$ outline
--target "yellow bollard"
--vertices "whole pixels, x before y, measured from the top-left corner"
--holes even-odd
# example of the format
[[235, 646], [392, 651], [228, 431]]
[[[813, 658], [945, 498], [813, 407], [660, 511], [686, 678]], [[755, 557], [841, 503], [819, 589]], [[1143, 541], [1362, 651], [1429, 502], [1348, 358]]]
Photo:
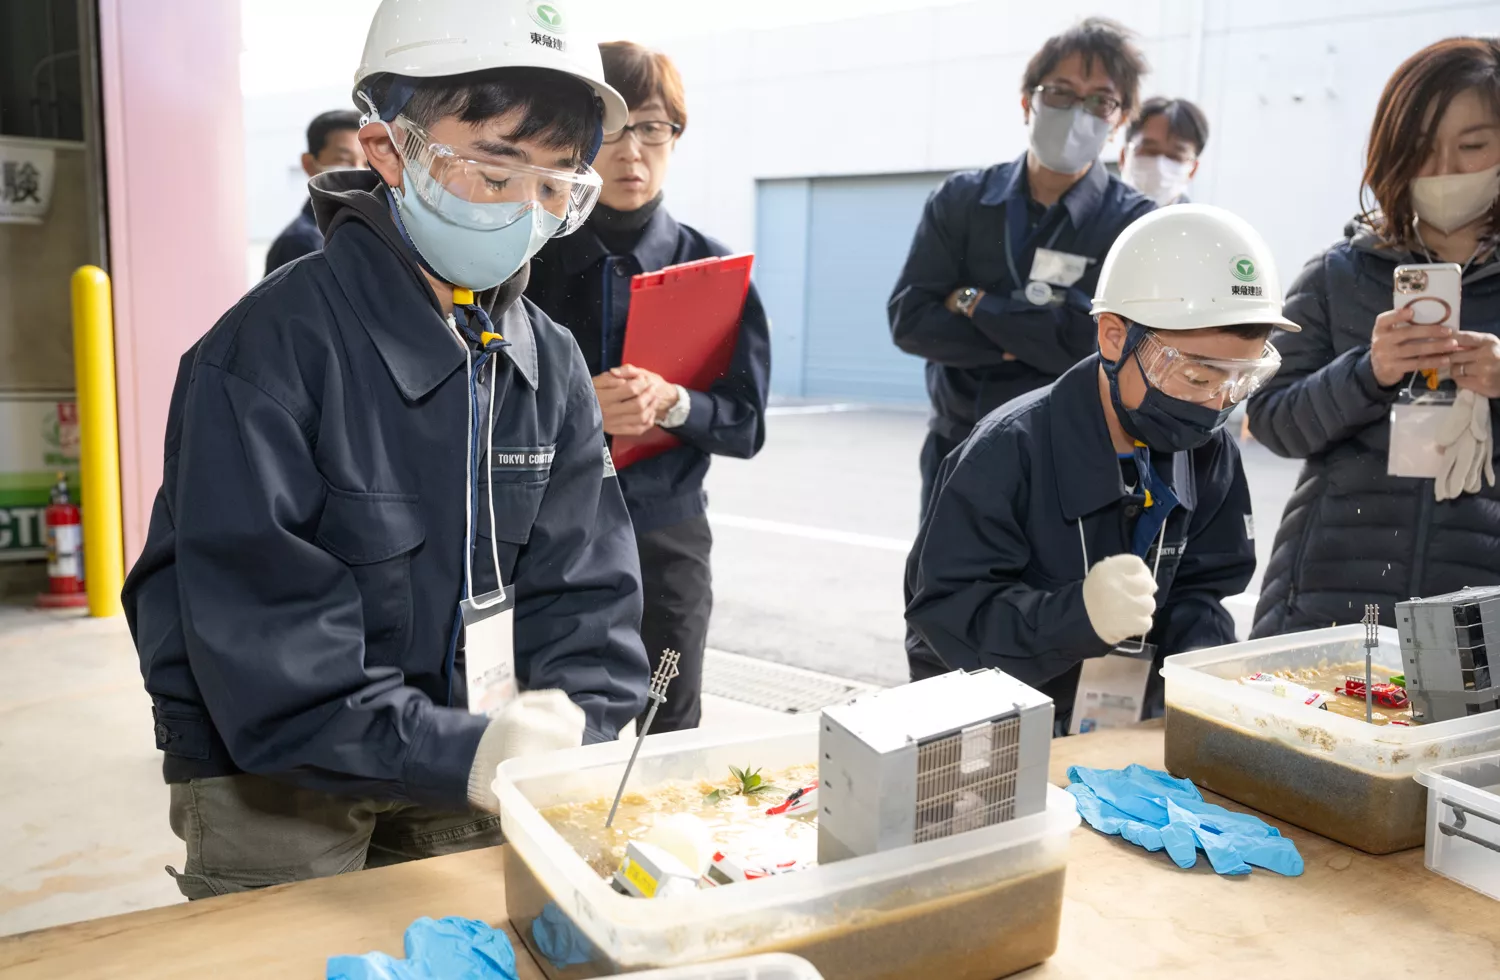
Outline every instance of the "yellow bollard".
[[80, 439], [85, 586], [90, 616], [107, 617], [122, 614], [120, 595], [123, 584], [123, 542], [116, 384], [111, 288], [109, 276], [97, 266], [83, 266], [72, 275], [73, 346]]

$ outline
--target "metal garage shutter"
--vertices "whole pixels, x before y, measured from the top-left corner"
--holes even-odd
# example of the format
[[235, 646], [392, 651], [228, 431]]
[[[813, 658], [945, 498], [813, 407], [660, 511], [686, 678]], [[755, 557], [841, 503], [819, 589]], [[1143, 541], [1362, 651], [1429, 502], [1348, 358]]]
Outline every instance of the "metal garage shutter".
[[783, 395], [868, 401], [925, 402], [922, 360], [901, 353], [890, 341], [885, 305], [908, 250], [925, 200], [947, 174], [923, 174], [766, 182], [760, 187], [758, 280], [773, 321], [773, 391]]

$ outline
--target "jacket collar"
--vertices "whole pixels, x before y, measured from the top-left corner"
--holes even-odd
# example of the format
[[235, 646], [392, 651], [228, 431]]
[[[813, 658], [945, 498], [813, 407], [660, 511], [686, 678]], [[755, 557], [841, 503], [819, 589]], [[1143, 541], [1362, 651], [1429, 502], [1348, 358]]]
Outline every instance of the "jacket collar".
[[[1011, 163], [994, 166], [986, 176], [980, 199], [982, 205], [991, 206], [1015, 204], [1024, 207], [1029, 197], [1029, 182], [1027, 178], [1027, 154], [1023, 153], [1021, 157]], [[1098, 211], [1108, 187], [1110, 176], [1102, 164], [1096, 161], [1083, 177], [1064, 194], [1059, 203], [1065, 208], [1074, 227], [1083, 228]]]
[[[1099, 355], [1095, 354], [1076, 365], [1055, 382], [1049, 394], [1050, 422], [1050, 441], [1054, 472], [1059, 475], [1058, 489], [1064, 519], [1075, 521], [1129, 496], [1123, 480], [1118, 456], [1109, 434], [1100, 397], [1098, 379]], [[1196, 504], [1196, 491], [1191, 452], [1173, 453], [1170, 484], [1184, 510], [1192, 513]], [[1163, 454], [1153, 454], [1153, 465]]]
[[[656, 209], [635, 246], [628, 254], [635, 259], [642, 271], [655, 271], [672, 264], [677, 255], [680, 226], [662, 205]], [[592, 267], [611, 254], [591, 228], [586, 224], [575, 233], [557, 241], [557, 254], [564, 277], [572, 277]]]
[[[1387, 243], [1366, 220], [1357, 217], [1346, 225], [1345, 232], [1352, 249], [1398, 264], [1426, 263], [1430, 261], [1427, 255]], [[1492, 240], [1491, 252], [1483, 260], [1470, 266], [1461, 281], [1465, 284], [1471, 284], [1500, 274], [1500, 247], [1495, 247]]]
[[[450, 330], [433, 291], [392, 221], [378, 176], [371, 171], [349, 171], [320, 175], [311, 182], [312, 204], [327, 238], [324, 253], [337, 282], [406, 400], [415, 402], [425, 397], [464, 363], [464, 350]], [[510, 280], [476, 297], [509, 345], [503, 350], [534, 390], [538, 384], [538, 361], [534, 332], [520, 297], [529, 279], [529, 266], [524, 266]]]

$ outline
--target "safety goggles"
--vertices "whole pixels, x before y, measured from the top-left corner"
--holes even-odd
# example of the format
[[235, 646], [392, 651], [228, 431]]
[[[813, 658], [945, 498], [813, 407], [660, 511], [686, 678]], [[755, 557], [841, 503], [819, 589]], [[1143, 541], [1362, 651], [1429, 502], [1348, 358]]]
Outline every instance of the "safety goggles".
[[462, 157], [451, 146], [434, 141], [428, 132], [402, 115], [387, 126], [406, 166], [406, 179], [416, 185], [411, 189], [449, 221], [474, 229], [496, 229], [529, 217], [534, 208], [498, 208], [494, 205], [532, 204], [564, 222], [556, 235], [567, 235], [582, 225], [597, 202], [603, 181], [589, 166], [581, 164], [573, 171], [556, 170], [514, 161], [499, 163], [478, 161]]
[[1259, 359], [1220, 359], [1184, 352], [1163, 343], [1156, 333], [1147, 331], [1134, 352], [1143, 373], [1152, 386], [1170, 397], [1197, 404], [1235, 405], [1247, 399], [1277, 372], [1281, 363], [1280, 354], [1267, 342]]

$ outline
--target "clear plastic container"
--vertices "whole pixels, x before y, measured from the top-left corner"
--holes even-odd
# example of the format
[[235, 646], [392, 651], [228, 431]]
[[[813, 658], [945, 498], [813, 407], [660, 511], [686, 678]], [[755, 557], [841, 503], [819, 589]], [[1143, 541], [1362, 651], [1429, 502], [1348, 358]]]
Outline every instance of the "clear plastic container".
[[1415, 779], [1428, 788], [1426, 841], [1424, 859], [1427, 868], [1494, 899], [1500, 900], [1500, 753], [1491, 753], [1453, 762], [1420, 767]]
[[806, 960], [787, 954], [767, 954], [728, 961], [631, 974], [633, 980], [823, 980], [822, 975]]
[[[1303, 828], [1370, 853], [1388, 853], [1423, 845], [1427, 808], [1424, 791], [1413, 779], [1418, 766], [1500, 749], [1500, 712], [1418, 726], [1380, 726], [1316, 709], [1238, 683], [1239, 678], [1253, 673], [1364, 661], [1364, 627], [1357, 624], [1235, 644], [1168, 657], [1164, 665], [1166, 713], [1165, 759], [1168, 770], [1209, 790]], [[1397, 632], [1383, 627], [1372, 662], [1395, 673], [1403, 670]]]
[[[614, 795], [631, 747], [615, 742], [504, 763], [494, 784], [511, 853], [506, 862], [507, 911], [511, 921], [551, 978], [591, 977], [776, 951], [803, 956], [830, 980], [938, 976], [948, 980], [992, 980], [1043, 962], [1056, 949], [1069, 835], [1079, 821], [1071, 795], [1050, 787], [1047, 812], [956, 836], [775, 877], [700, 892], [679, 898], [637, 899], [614, 893], [538, 812], [553, 805]], [[754, 734], [694, 731], [652, 736], [642, 749], [630, 785], [644, 788], [667, 780], [717, 779], [731, 763], [775, 769], [817, 760], [819, 716], [814, 715], [778, 721]]]

